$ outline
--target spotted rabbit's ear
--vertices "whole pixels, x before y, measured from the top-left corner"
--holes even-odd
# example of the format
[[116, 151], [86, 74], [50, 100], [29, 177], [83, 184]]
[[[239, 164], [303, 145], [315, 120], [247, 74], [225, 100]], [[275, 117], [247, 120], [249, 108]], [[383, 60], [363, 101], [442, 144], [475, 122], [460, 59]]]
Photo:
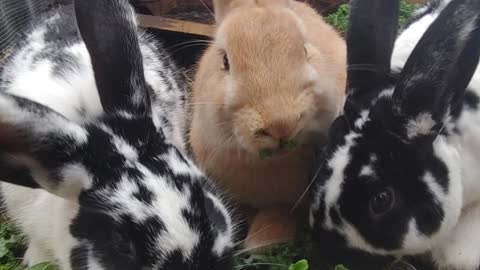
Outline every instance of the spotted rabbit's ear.
[[150, 114], [150, 100], [144, 75], [143, 61], [138, 38], [134, 11], [127, 0], [76, 0], [75, 9], [79, 31], [85, 43], [90, 55], [100, 99], [105, 111], [125, 110], [143, 114]]
[[347, 105], [352, 103], [358, 106], [369, 106], [372, 98], [389, 83], [388, 76], [390, 72], [390, 63], [395, 39], [397, 35], [399, 11], [399, 0], [351, 0], [351, 7], [350, 22], [347, 34], [347, 46], [348, 74], [347, 88], [348, 100]]
[[91, 185], [91, 179], [78, 162], [81, 147], [88, 142], [88, 133], [84, 128], [66, 119], [48, 108], [25, 99], [4, 94], [0, 94], [0, 181], [6, 182], [31, 188], [42, 188], [58, 196], [70, 199], [75, 199], [81, 191]]
[[393, 96], [395, 113], [409, 120], [407, 135], [411, 137], [438, 133], [450, 112], [460, 105], [467, 87], [479, 63], [480, 51], [480, 0], [453, 0], [432, 24], [418, 43], [407, 61], [398, 81]]

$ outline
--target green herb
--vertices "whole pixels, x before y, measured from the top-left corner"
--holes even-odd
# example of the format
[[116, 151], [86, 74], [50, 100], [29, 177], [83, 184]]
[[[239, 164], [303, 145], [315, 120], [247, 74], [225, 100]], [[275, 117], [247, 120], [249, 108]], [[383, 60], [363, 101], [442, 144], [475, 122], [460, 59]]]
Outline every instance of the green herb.
[[349, 270], [347, 268], [342, 265], [337, 265], [335, 268], [335, 270]]
[[[350, 9], [349, 4], [341, 4], [336, 11], [330, 14], [326, 17], [326, 21], [339, 31], [341, 34], [345, 34], [348, 28], [349, 20]], [[416, 4], [410, 4], [403, 0], [400, 2], [399, 19], [400, 26], [403, 26], [411, 16], [413, 13], [420, 5]]]
[[46, 262], [45, 263], [41, 263], [31, 267], [25, 270], [57, 270], [56, 266], [50, 263]]
[[260, 158], [264, 159], [272, 157], [274, 153], [274, 150], [272, 149], [263, 149], [259, 151], [259, 154]]
[[339, 6], [339, 8], [335, 12], [330, 14], [326, 17], [326, 21], [337, 29], [340, 33], [344, 33], [347, 31], [348, 25], [348, 21], [350, 10], [349, 6], [348, 4], [344, 4]]
[[290, 150], [296, 148], [298, 144], [295, 140], [291, 139], [284, 142], [281, 142], [279, 148], [281, 150], [285, 149], [286, 150]]
[[[261, 270], [259, 269], [280, 270], [308, 270], [308, 263], [306, 268], [300, 268], [304, 262], [300, 259], [305, 258], [304, 250], [298, 247], [291, 244], [283, 244], [281, 245], [277, 245], [266, 251], [261, 254], [248, 254], [236, 258], [236, 269]], [[307, 262], [305, 259], [305, 263]]]
[[290, 270], [308, 270], [309, 268], [307, 260], [303, 259], [294, 264], [290, 265], [291, 266], [287, 269]]

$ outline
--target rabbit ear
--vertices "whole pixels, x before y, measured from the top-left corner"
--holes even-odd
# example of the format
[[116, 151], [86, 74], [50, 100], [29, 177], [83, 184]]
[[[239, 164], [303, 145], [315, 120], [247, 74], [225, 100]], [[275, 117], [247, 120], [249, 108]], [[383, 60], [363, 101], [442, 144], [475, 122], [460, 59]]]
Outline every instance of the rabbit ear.
[[150, 100], [144, 75], [142, 55], [140, 49], [134, 12], [127, 0], [75, 0], [75, 9], [79, 31], [85, 43], [90, 55], [100, 99], [105, 111], [109, 112], [120, 109], [150, 114]]
[[221, 23], [225, 17], [233, 7], [232, 3], [237, 1], [235, 0], [213, 0], [215, 17], [217, 24]]
[[351, 0], [351, 7], [350, 22], [347, 34], [348, 83], [347, 88], [347, 92], [350, 99], [355, 99], [369, 93], [383, 89], [386, 84], [389, 81], [387, 76], [390, 72], [390, 63], [394, 42], [397, 36], [399, 9], [399, 0]]
[[81, 151], [75, 151], [88, 141], [88, 133], [84, 128], [66, 119], [57, 113], [45, 107], [28, 100], [0, 93], [0, 181], [32, 188], [42, 188], [58, 196], [70, 199], [76, 198], [82, 189], [86, 188], [92, 183], [88, 175], [75, 160]]
[[[478, 65], [480, 54], [480, 0], [454, 0], [446, 7], [425, 33], [416, 46], [406, 63], [393, 94], [394, 108], [395, 113], [410, 120], [420, 119], [430, 123], [427, 131], [424, 127], [421, 131], [425, 134], [439, 131], [445, 118], [449, 116], [449, 112], [461, 102], [467, 87]], [[410, 136], [415, 136], [415, 132], [410, 132]]]

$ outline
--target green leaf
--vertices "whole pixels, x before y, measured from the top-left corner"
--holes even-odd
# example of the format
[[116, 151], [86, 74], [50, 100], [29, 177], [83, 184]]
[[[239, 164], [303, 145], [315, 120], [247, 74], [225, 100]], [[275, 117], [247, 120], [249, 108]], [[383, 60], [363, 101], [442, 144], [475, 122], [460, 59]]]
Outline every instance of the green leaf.
[[[339, 6], [337, 10], [326, 17], [326, 21], [339, 31], [342, 34], [346, 33], [348, 27], [349, 21], [350, 6], [348, 4], [344, 4]], [[421, 6], [417, 4], [410, 4], [403, 0], [400, 2], [399, 19], [400, 27], [402, 27], [416, 10]]]
[[349, 270], [347, 268], [342, 265], [337, 265], [335, 268], [335, 270]]
[[279, 149], [279, 150], [283, 150], [284, 149], [289, 150], [294, 149], [297, 145], [298, 144], [294, 139], [290, 139], [290, 140], [280, 142]]
[[270, 149], [263, 149], [259, 151], [259, 157], [263, 159], [272, 157], [274, 153], [274, 150]]
[[25, 270], [56, 270], [57, 268], [53, 264], [46, 262], [45, 263], [41, 263], [33, 266]]
[[294, 264], [290, 265], [291, 266], [287, 269], [290, 270], [307, 270], [309, 269], [308, 262], [307, 260], [303, 259]]

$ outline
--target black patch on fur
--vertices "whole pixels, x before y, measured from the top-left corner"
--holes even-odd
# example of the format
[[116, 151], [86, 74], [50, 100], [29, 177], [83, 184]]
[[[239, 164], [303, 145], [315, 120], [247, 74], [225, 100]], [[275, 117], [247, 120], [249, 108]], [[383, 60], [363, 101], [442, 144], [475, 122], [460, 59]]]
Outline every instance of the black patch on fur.
[[155, 195], [150, 191], [148, 189], [145, 185], [140, 184], [138, 185], [139, 191], [134, 193], [133, 196], [140, 201], [146, 204], [151, 205], [153, 200], [155, 197]]
[[341, 220], [339, 214], [337, 210], [333, 208], [331, 208], [329, 214], [332, 221], [335, 225], [339, 226], [341, 224]]
[[227, 225], [224, 214], [218, 209], [210, 198], [206, 197], [204, 201], [204, 205], [207, 215], [212, 223], [215, 227], [215, 229], [221, 232], [225, 232], [227, 229]]
[[466, 108], [466, 109], [473, 110], [478, 110], [479, 102], [480, 104], [480, 99], [478, 95], [472, 91], [471, 90], [467, 90], [464, 96], [463, 103]]
[[[22, 186], [32, 188], [40, 188], [36, 181], [32, 178], [31, 170], [27, 168], [13, 163], [9, 160], [8, 156], [0, 155], [0, 178], [2, 181]], [[1, 148], [0, 151], [1, 154]]]
[[85, 245], [81, 245], [72, 249], [70, 253], [70, 257], [72, 270], [83, 270], [88, 264], [89, 250], [87, 246]]

